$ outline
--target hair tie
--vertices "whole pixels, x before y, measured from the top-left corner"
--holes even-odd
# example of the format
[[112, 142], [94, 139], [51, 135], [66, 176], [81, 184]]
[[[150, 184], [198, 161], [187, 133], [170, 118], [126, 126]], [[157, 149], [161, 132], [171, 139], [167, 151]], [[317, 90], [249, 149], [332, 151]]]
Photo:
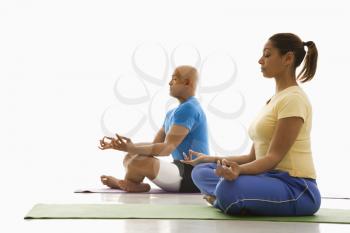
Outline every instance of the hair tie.
[[303, 42], [303, 46], [309, 46], [307, 45], [308, 43], [307, 42]]

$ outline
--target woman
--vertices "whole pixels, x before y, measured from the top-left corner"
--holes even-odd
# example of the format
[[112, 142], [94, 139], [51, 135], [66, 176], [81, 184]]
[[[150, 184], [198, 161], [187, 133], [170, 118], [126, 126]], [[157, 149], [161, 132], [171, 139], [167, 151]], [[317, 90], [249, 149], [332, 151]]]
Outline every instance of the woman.
[[[320, 208], [320, 195], [316, 182], [316, 175], [312, 158], [310, 139], [310, 134], [312, 122], [312, 111], [310, 103], [306, 95], [299, 86], [297, 81], [306, 82], [311, 80], [316, 72], [318, 51], [313, 41], [304, 42], [296, 35], [289, 33], [278, 33], [269, 38], [263, 50], [263, 55], [259, 60], [263, 76], [267, 78], [274, 78], [276, 85], [275, 94], [265, 105], [250, 126], [249, 135], [253, 143], [250, 154], [240, 156], [208, 156], [191, 150], [182, 162], [195, 166], [192, 172], [193, 181], [205, 196], [205, 198], [217, 208], [228, 214], [243, 214], [287, 216], [312, 215]], [[304, 65], [296, 78], [296, 69], [305, 58]], [[192, 155], [198, 157], [192, 160]]]

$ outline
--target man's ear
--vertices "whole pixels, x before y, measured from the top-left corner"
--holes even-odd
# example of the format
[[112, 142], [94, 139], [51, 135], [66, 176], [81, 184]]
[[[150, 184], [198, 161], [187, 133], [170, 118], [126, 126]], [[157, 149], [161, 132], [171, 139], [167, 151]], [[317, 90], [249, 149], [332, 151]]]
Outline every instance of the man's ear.
[[191, 83], [191, 81], [189, 79], [185, 79], [184, 82], [185, 85], [190, 85]]

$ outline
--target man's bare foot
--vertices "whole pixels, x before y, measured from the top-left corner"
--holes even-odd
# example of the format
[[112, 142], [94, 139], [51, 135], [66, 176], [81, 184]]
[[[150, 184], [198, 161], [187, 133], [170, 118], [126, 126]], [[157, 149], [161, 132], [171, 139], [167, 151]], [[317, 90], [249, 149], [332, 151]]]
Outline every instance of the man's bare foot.
[[119, 184], [121, 189], [128, 192], [146, 192], [150, 191], [151, 188], [149, 184], [143, 183], [137, 183], [127, 180], [120, 180]]
[[119, 189], [123, 190], [127, 192], [146, 192], [150, 191], [151, 188], [149, 184], [143, 183], [136, 183], [131, 181], [125, 180], [121, 180], [111, 176], [102, 175], [101, 178], [101, 182], [105, 185], [113, 189]]
[[121, 189], [120, 184], [121, 180], [118, 179], [112, 176], [109, 176], [103, 175], [99, 178], [101, 178], [101, 182], [105, 185], [113, 189]]
[[205, 199], [209, 204], [213, 205], [215, 200], [216, 200], [216, 197], [214, 196], [208, 195], [204, 195], [203, 199]]

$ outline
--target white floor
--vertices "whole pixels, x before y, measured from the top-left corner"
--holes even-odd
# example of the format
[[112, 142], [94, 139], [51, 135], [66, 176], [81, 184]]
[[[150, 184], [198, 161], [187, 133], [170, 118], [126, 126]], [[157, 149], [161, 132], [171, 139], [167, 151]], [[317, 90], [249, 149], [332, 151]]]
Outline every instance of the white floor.
[[[160, 204], [164, 203], [171, 204], [206, 204], [200, 195], [152, 194], [88, 194], [60, 193], [50, 198], [43, 193], [34, 198], [26, 198], [25, 193], [22, 193], [23, 198], [18, 200], [18, 205], [12, 206], [12, 209], [6, 208], [8, 212], [1, 220], [6, 220], [6, 216], [12, 216], [7, 221], [2, 222], [2, 226], [7, 225], [11, 226], [11, 230], [7, 227], [7, 232], [34, 232], [38, 233], [43, 232], [82, 232], [86, 233], [93, 232], [134, 233], [153, 233], [162, 232], [166, 233], [181, 232], [211, 233], [215, 232], [226, 233], [224, 232], [265, 233], [289, 233], [293, 232], [304, 233], [341, 233], [350, 232], [350, 224], [325, 224], [303, 223], [288, 223], [266, 222], [243, 221], [187, 220], [137, 220], [133, 219], [123, 220], [23, 220], [24, 215], [28, 212], [33, 205], [37, 203], [141, 203]], [[350, 209], [350, 200], [335, 200], [323, 199], [322, 208], [339, 208]], [[11, 205], [4, 200], [4, 207]]]

